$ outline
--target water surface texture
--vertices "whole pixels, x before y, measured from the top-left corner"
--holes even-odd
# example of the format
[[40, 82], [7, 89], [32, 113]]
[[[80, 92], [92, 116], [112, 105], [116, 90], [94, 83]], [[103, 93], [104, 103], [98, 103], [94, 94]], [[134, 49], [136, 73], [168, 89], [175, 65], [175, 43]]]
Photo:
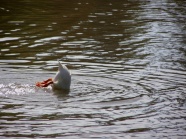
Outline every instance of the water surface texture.
[[[186, 2], [182, 0], [80, 0], [54, 0], [50, 1], [42, 0], [21, 0], [17, 1], [9, 0], [1, 0], [0, 5], [0, 138], [52, 138], [77, 139], [82, 138], [121, 139], [125, 138], [140, 139], [176, 139], [186, 139], [186, 23]], [[58, 68], [57, 61], [58, 59], [71, 70], [72, 76], [71, 90], [68, 92], [55, 92], [49, 87], [44, 89], [35, 87], [35, 82], [44, 80], [54, 76]]]

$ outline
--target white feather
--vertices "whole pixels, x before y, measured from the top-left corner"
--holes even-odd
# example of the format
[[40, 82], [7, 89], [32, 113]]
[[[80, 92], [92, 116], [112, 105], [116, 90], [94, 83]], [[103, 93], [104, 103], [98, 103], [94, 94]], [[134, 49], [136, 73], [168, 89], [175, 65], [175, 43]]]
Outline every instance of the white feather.
[[68, 90], [70, 89], [71, 81], [71, 74], [67, 67], [65, 65], [61, 65], [59, 61], [58, 60], [59, 65], [58, 72], [57, 71], [56, 75], [53, 80], [53, 85], [51, 86], [55, 89], [63, 89]]

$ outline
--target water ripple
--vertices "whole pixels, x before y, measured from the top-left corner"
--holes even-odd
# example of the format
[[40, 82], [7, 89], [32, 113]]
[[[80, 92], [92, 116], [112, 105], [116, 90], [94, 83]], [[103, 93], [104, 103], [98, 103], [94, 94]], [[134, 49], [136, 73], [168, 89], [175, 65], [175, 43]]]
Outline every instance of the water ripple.
[[[3, 0], [0, 9], [0, 14], [2, 18], [0, 29], [1, 36], [0, 41], [1, 48], [0, 53], [0, 99], [1, 97], [0, 108], [1, 113], [0, 118], [1, 127], [0, 135], [4, 138], [122, 138], [184, 138], [185, 134], [186, 97], [185, 92], [186, 79], [185, 46], [185, 2], [180, 0], [172, 1], [147, 1], [143, 0], [139, 1], [95, 1], [67, 2], [55, 0], [53, 1], [38, 1], [37, 5], [30, 1], [18, 1], [9, 3]], [[65, 92], [53, 91], [51, 87], [45, 88], [41, 88], [35, 87], [35, 82], [48, 79], [55, 76], [58, 66], [57, 60], [59, 60], [69, 68], [72, 74], [72, 84], [69, 92]]]
[[20, 37], [3, 37], [5, 38], [0, 38], [0, 42], [3, 42], [16, 40], [20, 39]]

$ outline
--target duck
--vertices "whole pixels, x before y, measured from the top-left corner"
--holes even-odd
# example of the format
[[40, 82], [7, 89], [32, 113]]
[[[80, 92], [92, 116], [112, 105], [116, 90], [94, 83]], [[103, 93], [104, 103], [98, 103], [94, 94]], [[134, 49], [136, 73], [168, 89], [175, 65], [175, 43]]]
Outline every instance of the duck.
[[38, 87], [48, 87], [50, 84], [52, 87], [52, 89], [63, 90], [70, 90], [71, 80], [71, 74], [69, 70], [66, 66], [62, 64], [58, 61], [58, 70], [54, 78], [50, 78], [41, 82], [37, 82], [36, 85]]

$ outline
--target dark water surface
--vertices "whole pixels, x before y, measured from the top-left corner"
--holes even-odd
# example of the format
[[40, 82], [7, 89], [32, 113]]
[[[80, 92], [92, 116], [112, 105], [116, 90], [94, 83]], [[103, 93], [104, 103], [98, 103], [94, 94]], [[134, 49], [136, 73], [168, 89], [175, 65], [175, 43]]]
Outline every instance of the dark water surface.
[[[21, 0], [17, 1], [9, 0], [1, 0], [0, 7], [0, 138], [67, 138], [72, 139], [86, 138], [100, 138], [104, 139], [109, 138], [115, 139], [121, 138], [144, 139], [157, 138], [186, 139], [186, 23], [186, 2], [182, 0], [106, 0], [67, 0], [54, 0], [50, 1], [42, 0]], [[43, 80], [54, 76], [57, 69], [57, 61], [58, 59], [70, 69], [72, 73], [72, 83], [70, 93], [60, 92], [53, 92], [50, 87], [43, 89], [35, 87], [35, 82]]]

